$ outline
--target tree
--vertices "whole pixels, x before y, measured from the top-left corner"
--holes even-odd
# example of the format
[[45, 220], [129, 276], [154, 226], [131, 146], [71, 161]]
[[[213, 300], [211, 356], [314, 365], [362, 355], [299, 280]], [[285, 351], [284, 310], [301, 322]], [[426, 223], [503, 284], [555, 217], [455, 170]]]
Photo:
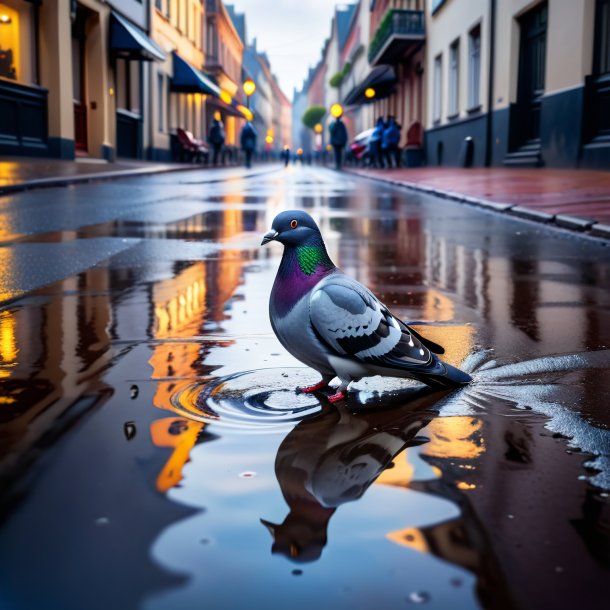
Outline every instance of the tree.
[[320, 123], [323, 117], [326, 113], [326, 108], [321, 105], [313, 105], [308, 108], [304, 111], [302, 118], [302, 123], [310, 129], [313, 129], [316, 124]]

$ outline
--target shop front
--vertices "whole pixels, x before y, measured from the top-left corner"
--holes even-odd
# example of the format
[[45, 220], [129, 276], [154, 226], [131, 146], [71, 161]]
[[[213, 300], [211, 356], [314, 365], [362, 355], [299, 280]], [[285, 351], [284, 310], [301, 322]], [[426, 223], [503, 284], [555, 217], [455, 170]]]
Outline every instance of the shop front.
[[17, 155], [44, 156], [48, 155], [48, 90], [39, 85], [38, 54], [38, 1], [14, 0], [0, 0], [0, 155]]

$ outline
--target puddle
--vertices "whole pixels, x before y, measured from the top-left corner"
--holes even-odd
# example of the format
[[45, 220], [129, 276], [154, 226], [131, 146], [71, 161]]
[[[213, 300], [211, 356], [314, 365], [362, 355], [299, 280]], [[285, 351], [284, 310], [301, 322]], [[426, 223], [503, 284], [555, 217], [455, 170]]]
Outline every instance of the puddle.
[[[322, 601], [329, 607], [530, 608], [561, 607], [567, 598], [606, 602], [608, 528], [610, 356], [609, 256], [599, 244], [442, 201], [308, 167], [194, 185], [169, 176], [129, 180], [128, 196], [117, 182], [27, 194], [4, 204], [3, 291], [12, 301], [0, 309], [0, 476], [3, 492], [0, 504], [0, 606], [83, 608], [83, 600], [95, 599], [106, 608], [115, 605], [118, 590], [123, 608], [192, 608], [204, 599], [213, 607], [309, 607]], [[318, 217], [332, 259], [386, 300], [395, 313], [447, 348], [446, 360], [473, 373], [471, 386], [447, 393], [432, 392], [406, 380], [373, 378], [357, 383], [347, 404], [330, 407], [322, 395], [298, 395], [294, 389], [318, 379], [280, 347], [269, 325], [266, 308], [281, 249], [258, 246], [274, 215], [285, 207], [305, 207]], [[44, 223], [30, 212], [44, 207]]]

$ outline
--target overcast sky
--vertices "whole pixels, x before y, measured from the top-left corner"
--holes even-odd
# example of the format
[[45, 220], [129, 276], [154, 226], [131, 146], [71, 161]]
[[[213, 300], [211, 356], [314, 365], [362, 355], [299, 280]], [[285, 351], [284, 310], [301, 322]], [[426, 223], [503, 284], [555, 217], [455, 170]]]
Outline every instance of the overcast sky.
[[300, 88], [309, 67], [314, 65], [319, 59], [324, 40], [330, 35], [331, 20], [336, 4], [342, 4], [331, 0], [225, 0], [227, 4], [233, 4], [239, 12], [246, 13], [246, 25], [248, 42], [256, 36], [259, 51], [266, 51], [269, 57], [272, 69], [275, 74], [284, 93], [292, 100], [293, 87]]

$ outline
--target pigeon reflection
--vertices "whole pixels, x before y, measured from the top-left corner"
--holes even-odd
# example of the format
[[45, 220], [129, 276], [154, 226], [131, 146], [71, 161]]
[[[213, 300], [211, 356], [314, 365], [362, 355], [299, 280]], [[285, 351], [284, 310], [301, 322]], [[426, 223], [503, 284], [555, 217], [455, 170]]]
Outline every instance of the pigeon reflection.
[[438, 414], [432, 408], [446, 393], [433, 392], [426, 387], [398, 392], [390, 401], [386, 400], [371, 409], [355, 413], [349, 411], [349, 404], [343, 408], [327, 405], [318, 415], [301, 421], [286, 437], [279, 447], [275, 463], [276, 476], [290, 511], [282, 523], [277, 524], [261, 519], [273, 537], [272, 554], [278, 553], [298, 562], [310, 562], [319, 558], [327, 541], [327, 527], [332, 516], [340, 505], [359, 499], [383, 471], [391, 465], [393, 458], [405, 448], [427, 442], [427, 438], [416, 434]]

